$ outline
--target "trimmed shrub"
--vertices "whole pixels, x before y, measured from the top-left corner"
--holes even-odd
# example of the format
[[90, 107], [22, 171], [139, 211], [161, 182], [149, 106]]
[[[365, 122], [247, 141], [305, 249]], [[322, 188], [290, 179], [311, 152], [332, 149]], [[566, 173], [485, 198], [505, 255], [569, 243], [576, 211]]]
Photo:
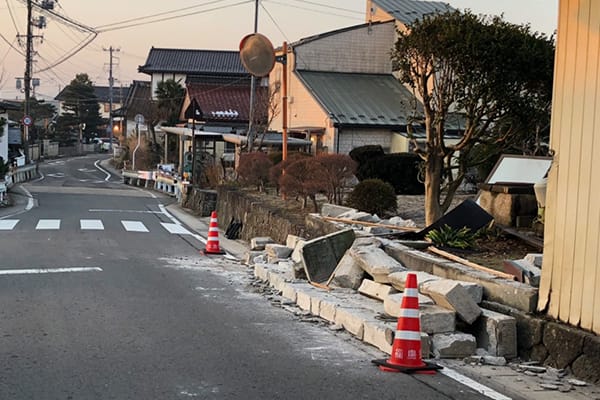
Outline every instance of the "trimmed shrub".
[[397, 201], [394, 189], [390, 184], [378, 179], [367, 179], [357, 184], [349, 195], [346, 201], [346, 205], [371, 214], [376, 214], [379, 216], [387, 216], [396, 214], [397, 210]]
[[259, 191], [262, 191], [269, 178], [269, 170], [272, 166], [272, 163], [267, 155], [262, 152], [253, 152], [249, 153], [241, 154], [237, 171], [241, 183], [245, 185], [255, 185]]
[[[360, 167], [369, 160], [377, 158], [385, 155], [383, 148], [379, 145], [368, 145], [364, 146], [358, 147], [350, 151], [349, 155], [352, 159], [358, 163], [359, 169], [356, 174], [360, 174]], [[368, 179], [368, 177], [357, 176], [358, 180]]]
[[360, 180], [369, 179], [380, 179], [391, 184], [397, 194], [415, 195], [424, 193], [424, 185], [418, 178], [423, 161], [417, 154], [411, 153], [396, 153], [385, 155], [370, 159], [359, 166], [357, 176]]

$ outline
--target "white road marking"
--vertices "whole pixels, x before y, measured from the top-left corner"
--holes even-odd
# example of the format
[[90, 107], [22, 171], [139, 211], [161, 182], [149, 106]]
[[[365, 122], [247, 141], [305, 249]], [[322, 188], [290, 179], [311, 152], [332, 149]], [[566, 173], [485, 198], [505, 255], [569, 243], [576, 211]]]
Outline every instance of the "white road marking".
[[25, 210], [28, 211], [32, 209], [34, 207], [35, 201], [33, 197], [29, 191], [23, 186], [20, 188], [25, 192], [27, 197], [28, 197], [28, 202], [26, 207]]
[[97, 160], [94, 164], [96, 168], [103, 172], [107, 175], [104, 181], [109, 181], [111, 177], [111, 174], [107, 171], [101, 167], [99, 165], [100, 160]]
[[48, 174], [49, 177], [58, 178], [64, 178], [66, 174], [58, 172], [60, 173], [56, 173]]
[[40, 219], [36, 227], [36, 230], [56, 230], [60, 229], [60, 224], [61, 220], [57, 219]]
[[162, 214], [163, 214], [168, 218], [174, 223], [176, 224], [181, 225], [181, 222], [167, 211], [166, 207], [162, 204], [159, 204], [158, 206]]
[[78, 171], [83, 172], [96, 172], [95, 170], [86, 168], [81, 168], [79, 169], [78, 170]]
[[149, 232], [149, 231], [143, 223], [139, 221], [132, 221], [122, 220], [121, 222], [126, 231], [131, 232]]
[[27, 269], [5, 270], [0, 270], [0, 275], [10, 275], [33, 274], [42, 274], [59, 273], [82, 272], [102, 272], [103, 270], [97, 267], [76, 267], [74, 268], [56, 268], [50, 269], [46, 268], [38, 269]]
[[511, 398], [504, 395], [461, 374], [456, 371], [446, 367], [445, 367], [439, 371], [439, 372], [472, 389], [494, 400], [511, 400]]
[[161, 224], [169, 233], [173, 234], [177, 234], [192, 235], [192, 233], [184, 227], [181, 225], [173, 223], [165, 223], [161, 222]]
[[160, 211], [140, 210], [129, 210], [109, 209], [90, 209], [87, 211], [92, 212], [102, 212], [123, 213], [138, 213], [157, 214], [162, 214], [162, 212]]
[[85, 230], [104, 230], [104, 226], [101, 220], [93, 219], [81, 219], [80, 222], [80, 229]]
[[16, 225], [19, 221], [20, 220], [14, 220], [9, 219], [5, 220], [0, 220], [0, 230], [12, 230]]

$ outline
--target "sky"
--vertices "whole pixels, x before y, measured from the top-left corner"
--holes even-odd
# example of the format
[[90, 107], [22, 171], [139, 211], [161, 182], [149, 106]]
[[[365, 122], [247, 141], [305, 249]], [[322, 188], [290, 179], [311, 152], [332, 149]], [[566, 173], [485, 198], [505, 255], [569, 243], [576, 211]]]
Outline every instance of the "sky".
[[[138, 66], [143, 65], [151, 47], [197, 49], [238, 50], [241, 38], [254, 31], [255, 0], [172, 0], [168, 1], [136, 0], [57, 0], [54, 11], [73, 23], [67, 23], [55, 17], [47, 17], [46, 29], [33, 29], [37, 37], [34, 42], [35, 58], [33, 77], [40, 79], [40, 86], [34, 89], [37, 99], [51, 99], [79, 73], [87, 73], [95, 85], [108, 86], [110, 47], [116, 49], [113, 53], [113, 73], [115, 87], [127, 87], [134, 80], [149, 80], [150, 76], [137, 73]], [[261, 0], [258, 12], [258, 31], [270, 38], [276, 48], [285, 41], [293, 42], [305, 37], [365, 22], [366, 0]], [[17, 36], [26, 34], [26, 0], [0, 0], [0, 100], [24, 99], [24, 94], [16, 88], [16, 78], [23, 77], [25, 68], [24, 39]], [[468, 9], [477, 14], [496, 15], [503, 14], [506, 20], [519, 24], [530, 24], [532, 29], [549, 35], [556, 29], [559, 0], [446, 0], [453, 8]], [[91, 30], [99, 32], [95, 37]], [[34, 17], [41, 15], [34, 11]]]

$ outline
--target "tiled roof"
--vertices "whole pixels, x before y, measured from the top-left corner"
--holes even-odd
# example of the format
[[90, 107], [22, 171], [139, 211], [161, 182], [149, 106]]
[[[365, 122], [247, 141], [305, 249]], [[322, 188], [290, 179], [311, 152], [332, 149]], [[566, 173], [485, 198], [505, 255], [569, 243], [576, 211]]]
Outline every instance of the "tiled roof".
[[145, 64], [138, 67], [138, 71], [144, 73], [151, 74], [155, 72], [163, 72], [193, 74], [209, 74], [214, 73], [236, 75], [248, 75], [240, 60], [239, 51], [205, 50], [156, 48], [152, 47], [150, 51]]
[[373, 0], [374, 4], [404, 24], [410, 24], [426, 15], [448, 12], [454, 9], [447, 3], [439, 1], [398, 0]]
[[[109, 86], [98, 86], [94, 85], [93, 87], [95, 95], [99, 103], [109, 103]], [[125, 88], [118, 86], [113, 86], [113, 103], [118, 104], [122, 104], [126, 98], [129, 88]], [[55, 98], [56, 100], [63, 101], [64, 99], [65, 92], [69, 86], [65, 86], [61, 91]]]
[[151, 94], [151, 82], [147, 81], [139, 81], [135, 80], [131, 85], [120, 113], [131, 119], [131, 121], [136, 114], [144, 115], [148, 119], [153, 112], [154, 108]]
[[[196, 82], [188, 82], [187, 89], [190, 99], [195, 99], [199, 107], [202, 114], [201, 118], [207, 121], [223, 121], [246, 122], [249, 120], [250, 88], [250, 84], [232, 84]], [[257, 88], [257, 104], [261, 104], [259, 99], [264, 95], [265, 88]], [[260, 107], [257, 107], [257, 111], [259, 112]]]
[[405, 126], [410, 116], [414, 115], [415, 101], [417, 105], [417, 114], [421, 114], [422, 106], [409, 91], [395, 78], [390, 74], [367, 74], [303, 71], [299, 70], [295, 72], [328, 114], [336, 126], [383, 126], [398, 129]]
[[[100, 103], [109, 103], [110, 99], [109, 91], [110, 91], [109, 86], [98, 86], [94, 85], [94, 92]], [[126, 97], [129, 90], [129, 87], [124, 88], [119, 86], [113, 86], [113, 103], [118, 104], [122, 104]]]

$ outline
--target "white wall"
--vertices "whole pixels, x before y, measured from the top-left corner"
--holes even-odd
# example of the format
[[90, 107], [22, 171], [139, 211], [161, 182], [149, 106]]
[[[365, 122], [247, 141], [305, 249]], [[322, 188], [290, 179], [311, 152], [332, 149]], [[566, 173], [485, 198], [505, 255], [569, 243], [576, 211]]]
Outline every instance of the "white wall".
[[0, 118], [4, 118], [6, 121], [3, 128], [2, 129], [2, 133], [0, 136], [0, 155], [6, 163], [8, 159], [8, 118], [7, 113], [2, 113], [1, 115], [0, 113]]

